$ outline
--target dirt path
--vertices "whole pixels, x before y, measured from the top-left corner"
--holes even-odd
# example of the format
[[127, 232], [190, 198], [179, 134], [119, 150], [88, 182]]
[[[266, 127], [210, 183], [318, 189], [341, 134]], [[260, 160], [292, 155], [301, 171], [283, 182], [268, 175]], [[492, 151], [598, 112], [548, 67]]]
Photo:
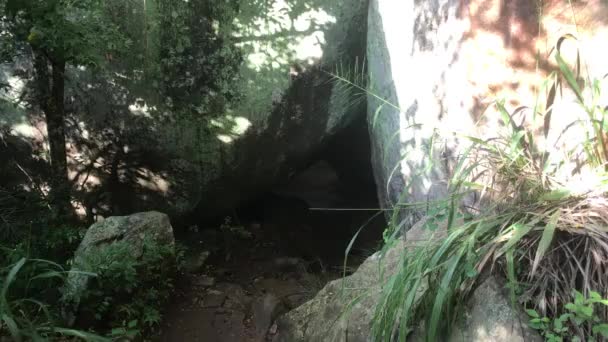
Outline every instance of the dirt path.
[[[295, 308], [314, 296], [327, 282], [342, 276], [345, 249], [356, 231], [373, 213], [334, 212], [330, 213], [312, 212], [297, 203], [280, 197], [254, 206], [254, 211], [263, 215], [247, 222], [230, 222], [229, 226], [242, 226], [237, 229], [206, 229], [199, 231], [193, 230], [177, 239], [188, 246], [189, 267], [177, 286], [177, 292], [165, 313], [160, 341], [173, 342], [252, 342], [271, 341], [276, 332], [274, 321], [278, 316]], [[354, 270], [367, 255], [365, 251], [372, 252], [381, 236], [383, 223], [379, 220], [364, 231], [360, 240], [367, 243], [356, 244], [354, 254], [349, 257], [348, 270]]]

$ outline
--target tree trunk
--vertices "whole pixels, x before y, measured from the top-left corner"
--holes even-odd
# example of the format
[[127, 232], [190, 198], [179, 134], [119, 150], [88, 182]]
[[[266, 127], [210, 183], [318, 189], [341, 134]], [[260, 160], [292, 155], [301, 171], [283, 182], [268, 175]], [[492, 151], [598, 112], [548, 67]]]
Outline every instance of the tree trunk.
[[52, 174], [50, 200], [58, 215], [62, 216], [70, 213], [70, 185], [68, 176], [65, 129], [65, 114], [64, 103], [65, 81], [64, 76], [66, 63], [62, 61], [53, 61], [49, 63], [48, 57], [41, 53], [36, 53], [35, 62], [37, 91], [40, 104], [45, 114], [46, 120], [51, 162], [51, 168]]

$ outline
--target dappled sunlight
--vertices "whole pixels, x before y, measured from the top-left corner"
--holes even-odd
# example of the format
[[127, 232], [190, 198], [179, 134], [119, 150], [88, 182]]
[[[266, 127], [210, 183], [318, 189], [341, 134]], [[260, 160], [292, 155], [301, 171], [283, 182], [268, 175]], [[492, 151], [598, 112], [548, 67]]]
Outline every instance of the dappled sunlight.
[[[373, 48], [384, 65], [377, 64], [370, 70], [372, 82], [386, 98], [400, 109], [384, 105], [379, 114], [392, 116], [397, 122], [388, 121], [376, 133], [391, 136], [379, 148], [387, 167], [386, 192], [394, 193], [407, 184], [411, 201], [427, 199], [432, 187], [446, 183], [458, 153], [465, 150], [473, 137], [484, 139], [493, 138], [505, 133], [505, 126], [495, 101], [502, 101], [509, 114], [522, 107], [514, 118], [518, 126], [521, 122], [533, 132], [537, 143], [553, 153], [556, 164], [573, 156], [564, 156], [565, 150], [572, 154], [572, 147], [580, 147], [576, 152], [581, 152], [588, 127], [570, 124], [586, 116], [574, 95], [565, 89], [557, 92], [550, 120], [543, 120], [549, 88], [543, 85], [548, 76], [558, 69], [555, 59], [557, 41], [565, 34], [574, 34], [578, 39], [562, 41], [561, 52], [565, 60], [574, 68], [578, 50], [582, 59], [580, 82], [602, 78], [608, 72], [605, 68], [608, 52], [604, 47], [608, 35], [606, 6], [597, 1], [575, 2], [572, 9], [566, 1], [544, 1], [541, 9], [534, 1], [520, 0], [505, 2], [486, 0], [473, 0], [457, 6], [434, 7], [431, 3], [408, 1], [380, 1], [373, 4], [381, 19], [373, 29], [382, 35], [383, 42]], [[597, 100], [605, 107], [608, 103], [605, 91]], [[546, 140], [542, 131], [547, 121], [551, 128]], [[375, 103], [370, 111], [376, 112], [380, 103]], [[578, 165], [572, 165], [568, 171], [574, 171]], [[378, 77], [385, 78], [377, 83], [374, 79]], [[536, 104], [538, 113], [531, 113]], [[393, 131], [383, 132], [389, 126]]]
[[145, 189], [153, 191], [165, 195], [167, 194], [171, 186], [169, 182], [162, 175], [145, 168], [139, 170], [141, 177], [137, 178], [137, 183]]
[[[606, 6], [594, 1], [582, 4], [574, 3], [572, 8], [564, 1], [544, 1], [541, 9], [528, 0], [517, 0], [507, 4], [486, 0], [471, 1], [469, 8], [463, 8], [463, 19], [467, 21], [468, 28], [461, 42], [457, 58], [451, 68], [464, 70], [467, 83], [449, 86], [450, 92], [459, 96], [448, 95], [454, 99], [460, 98], [461, 105], [473, 120], [475, 128], [463, 130], [484, 138], [495, 137], [504, 128], [494, 101], [504, 100], [507, 111], [512, 112], [520, 106], [528, 106], [529, 110], [523, 112], [515, 118], [518, 123], [523, 122], [534, 132], [542, 132], [542, 127], [545, 123], [539, 116], [532, 113], [531, 109], [539, 101], [539, 110], [543, 110], [549, 89], [542, 87], [549, 74], [558, 69], [555, 61], [556, 45], [560, 38], [567, 34], [575, 35], [578, 40], [567, 40], [562, 43], [560, 51], [566, 61], [575, 66], [578, 52], [582, 58], [581, 77], [592, 79], [601, 77], [606, 73], [605, 62], [608, 58], [608, 51], [603, 47], [607, 35], [606, 16], [596, 14], [606, 12]], [[585, 140], [584, 130], [579, 124], [568, 128], [575, 120], [586, 117], [573, 94], [565, 91], [556, 98], [550, 123], [552, 128], [546, 140], [540, 135], [536, 138], [542, 142], [549, 152], [556, 152], [560, 149], [568, 150]], [[450, 123], [442, 128], [450, 131], [462, 126], [464, 115], [450, 107], [451, 114], [442, 121]]]
[[332, 10], [339, 1], [333, 0], [326, 1], [306, 0], [278, 0], [261, 3], [254, 1], [241, 4], [240, 14], [234, 21], [235, 29], [233, 35], [236, 45], [242, 49], [245, 61], [241, 68], [243, 98], [235, 110], [240, 115], [248, 117], [256, 127], [265, 125], [265, 113], [271, 110], [272, 105], [280, 100], [291, 82], [290, 69], [313, 65], [323, 58], [328, 47], [327, 37], [328, 31], [338, 22]]
[[[239, 43], [237, 45], [247, 51], [247, 67], [260, 72], [265, 67], [278, 68], [296, 60], [309, 62], [322, 57], [323, 53], [322, 49], [325, 42], [324, 30], [328, 24], [332, 24], [336, 22], [335, 18], [322, 9], [311, 9], [294, 15], [294, 7], [299, 4], [291, 4], [283, 0], [272, 2], [268, 11], [252, 18], [247, 18], [247, 22], [240, 18], [235, 18], [236, 31], [233, 35]], [[251, 14], [244, 8], [243, 12], [247, 15]]]
[[15, 132], [19, 135], [31, 138], [36, 134], [28, 123], [26, 109], [20, 97], [24, 90], [26, 85], [23, 79], [13, 74], [9, 65], [0, 63], [0, 128], [5, 127]]
[[210, 125], [218, 131], [217, 135], [217, 139], [226, 144], [230, 144], [240, 137], [242, 137], [248, 130], [251, 126], [251, 122], [247, 118], [243, 117], [236, 117], [231, 115], [227, 115], [216, 119], [211, 120]]
[[152, 113], [156, 111], [158, 109], [154, 106], [149, 107], [147, 103], [145, 103], [144, 99], [139, 98], [137, 99], [136, 99], [134, 103], [133, 103], [128, 106], [129, 110], [132, 114], [136, 116], [140, 116], [152, 119]]

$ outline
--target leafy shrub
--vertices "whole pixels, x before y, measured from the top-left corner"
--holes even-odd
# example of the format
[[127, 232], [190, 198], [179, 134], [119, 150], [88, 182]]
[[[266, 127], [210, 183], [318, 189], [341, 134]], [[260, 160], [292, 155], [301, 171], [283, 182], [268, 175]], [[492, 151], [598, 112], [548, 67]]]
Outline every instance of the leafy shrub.
[[[592, 290], [588, 298], [578, 291], [574, 291], [574, 302], [567, 303], [564, 307], [566, 312], [553, 319], [546, 317], [541, 317], [537, 311], [532, 309], [525, 310], [531, 318], [530, 325], [533, 329], [538, 330], [546, 340], [551, 342], [572, 341], [597, 341], [603, 339], [608, 338], [608, 324], [599, 317], [598, 311], [605, 310], [608, 305], [608, 300], [602, 298], [600, 294]], [[580, 336], [580, 333], [585, 330], [592, 332], [587, 336]], [[582, 329], [585, 325], [587, 329]]]
[[161, 307], [167, 300], [173, 287], [173, 276], [177, 268], [176, 260], [173, 246], [160, 245], [149, 240], [144, 240], [142, 256], [133, 255], [132, 246], [126, 241], [115, 242], [90, 255], [84, 262], [86, 269], [94, 272], [98, 275], [90, 280], [89, 286], [81, 298], [79, 315], [81, 324], [94, 326], [103, 331], [111, 330], [112, 335], [132, 337], [147, 332], [154, 331], [160, 322], [161, 316]]

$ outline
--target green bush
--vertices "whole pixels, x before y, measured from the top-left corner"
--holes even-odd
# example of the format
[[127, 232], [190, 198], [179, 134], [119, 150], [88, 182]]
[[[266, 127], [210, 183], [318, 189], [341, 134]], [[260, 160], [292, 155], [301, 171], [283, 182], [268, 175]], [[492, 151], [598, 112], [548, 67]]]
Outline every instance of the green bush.
[[160, 245], [149, 240], [144, 240], [142, 256], [135, 256], [131, 245], [125, 241], [119, 241], [105, 247], [85, 258], [84, 263], [86, 270], [96, 273], [96, 277], [90, 279], [89, 286], [81, 298], [80, 304], [79, 319], [80, 324], [89, 325], [103, 332], [110, 331], [112, 336], [126, 336], [130, 337], [154, 332], [161, 320], [161, 307], [168, 299], [173, 286], [173, 277], [177, 269], [177, 264], [173, 246]]
[[585, 337], [585, 341], [596, 341], [608, 338], [608, 323], [602, 320], [599, 316], [598, 311], [606, 310], [608, 306], [608, 300], [602, 298], [600, 294], [592, 290], [588, 298], [578, 291], [574, 291], [574, 302], [567, 303], [564, 307], [566, 312], [553, 319], [546, 317], [541, 317], [537, 311], [532, 309], [525, 310], [531, 318], [530, 325], [533, 329], [538, 330], [546, 340], [552, 342], [573, 341], [579, 342], [583, 340], [579, 333], [583, 331], [585, 326], [587, 331], [591, 333]]

